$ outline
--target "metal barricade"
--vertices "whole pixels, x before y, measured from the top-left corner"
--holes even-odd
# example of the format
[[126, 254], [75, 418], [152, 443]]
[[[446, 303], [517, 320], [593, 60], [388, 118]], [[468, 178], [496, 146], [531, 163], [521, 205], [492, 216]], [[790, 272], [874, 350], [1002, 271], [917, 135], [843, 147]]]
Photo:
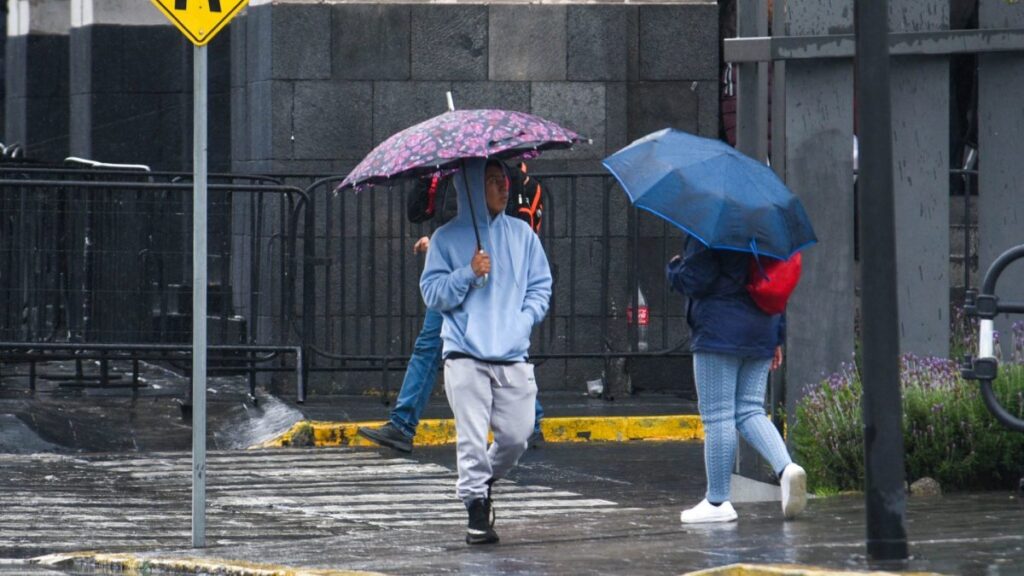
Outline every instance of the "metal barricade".
[[[310, 372], [330, 379], [342, 375], [360, 392], [376, 378], [387, 398], [389, 374], [405, 367], [425, 314], [418, 284], [421, 262], [409, 249], [418, 237], [431, 234], [433, 223], [410, 224], [405, 216], [409, 181], [360, 194], [332, 194], [341, 177], [215, 175], [210, 176], [210, 337], [220, 366], [249, 372], [282, 370], [266, 365], [270, 355], [280, 364], [280, 354], [295, 356], [298, 401], [304, 401]], [[110, 355], [117, 346], [132, 354], [181, 352], [190, 335], [191, 175], [182, 173], [0, 165], [0, 298], [0, 359], [39, 362], [42, 355]], [[530, 358], [561, 374], [606, 380], [623, 363], [645, 358], [688, 356], [682, 301], [668, 290], [663, 266], [681, 247], [681, 233], [658, 218], [633, 209], [613, 178], [603, 173], [550, 173], [533, 175], [542, 182], [544, 212], [541, 236], [555, 279], [549, 314], [535, 332]], [[52, 347], [24, 348], [30, 343], [49, 343]]]
[[[173, 353], [180, 359], [191, 334], [191, 174], [129, 170], [106, 170], [0, 165], [0, 354], [5, 362], [40, 362], [47, 357], [72, 356], [82, 358], [112, 354], [134, 360]], [[250, 390], [254, 397], [256, 372], [300, 370], [295, 380], [300, 400], [304, 394], [303, 354], [293, 343], [301, 339], [301, 327], [297, 328], [295, 287], [300, 282], [297, 249], [302, 242], [300, 220], [307, 203], [303, 190], [263, 176], [211, 175], [210, 180], [210, 303], [208, 319], [211, 345], [211, 372], [231, 370], [250, 374]], [[282, 355], [292, 355], [295, 368], [284, 368]], [[99, 385], [110, 385], [103, 376]]]
[[[531, 175], [542, 183], [544, 212], [540, 235], [554, 276], [553, 296], [546, 319], [534, 332], [530, 359], [540, 364], [566, 364], [565, 372], [610, 374], [612, 360], [690, 356], [684, 347], [689, 337], [684, 325], [682, 299], [671, 293], [664, 279], [664, 264], [682, 248], [682, 233], [659, 218], [634, 210], [611, 176], [604, 173], [539, 173]], [[388, 372], [404, 367], [423, 322], [424, 309], [418, 286], [422, 257], [413, 256], [411, 248], [418, 237], [430, 235], [436, 223], [410, 224], [406, 218], [406, 196], [413, 182], [400, 182], [359, 193], [332, 194], [341, 177], [320, 180], [306, 189], [311, 203], [315, 206], [316, 246], [315, 265], [304, 291], [315, 295], [310, 352], [311, 373], [380, 372], [380, 388], [385, 398], [390, 391]], [[369, 380], [355, 378], [363, 388]]]

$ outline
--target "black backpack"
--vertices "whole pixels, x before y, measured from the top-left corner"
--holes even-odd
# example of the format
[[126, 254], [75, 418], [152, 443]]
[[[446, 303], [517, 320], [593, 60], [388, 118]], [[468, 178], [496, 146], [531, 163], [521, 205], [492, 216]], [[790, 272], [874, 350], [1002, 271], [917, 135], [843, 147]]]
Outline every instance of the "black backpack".
[[543, 212], [543, 196], [541, 183], [528, 175], [525, 162], [521, 162], [516, 168], [510, 171], [509, 201], [506, 210], [506, 214], [520, 218], [529, 225], [535, 233], [540, 234]]
[[413, 223], [419, 223], [427, 221], [434, 217], [444, 200], [445, 187], [448, 182], [438, 174], [433, 174], [418, 179], [407, 197], [407, 216], [409, 221]]
[[[542, 186], [540, 182], [527, 174], [526, 163], [520, 163], [517, 168], [509, 170], [509, 199], [505, 214], [523, 219], [536, 233], [540, 232], [543, 210]], [[433, 174], [418, 179], [407, 197], [407, 216], [410, 222], [419, 223], [431, 220], [442, 207], [450, 182], [449, 178]]]

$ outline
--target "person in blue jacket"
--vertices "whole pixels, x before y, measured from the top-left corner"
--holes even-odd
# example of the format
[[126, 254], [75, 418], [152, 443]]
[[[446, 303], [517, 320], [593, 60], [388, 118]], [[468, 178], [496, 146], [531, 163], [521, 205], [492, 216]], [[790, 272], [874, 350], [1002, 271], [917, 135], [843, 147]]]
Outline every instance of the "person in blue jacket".
[[769, 315], [758, 308], [746, 290], [750, 254], [733, 251], [709, 249], [696, 238], [687, 235], [682, 256], [676, 256], [668, 263], [666, 273], [671, 286], [688, 297], [687, 321], [691, 330], [691, 346], [698, 397], [698, 406], [705, 432], [704, 452], [707, 481], [706, 498], [680, 515], [682, 523], [725, 522], [737, 520], [737, 513], [729, 501], [731, 473], [736, 447], [736, 429], [767, 460], [780, 478], [783, 514], [788, 520], [800, 513], [806, 505], [806, 475], [804, 470], [793, 462], [779, 433], [766, 416], [764, 402], [768, 373], [781, 365], [785, 328], [784, 315]]
[[[445, 389], [456, 423], [458, 476], [456, 491], [468, 510], [467, 544], [485, 544], [499, 541], [493, 527], [491, 486], [516, 465], [534, 428], [534, 410], [537, 388], [532, 364], [527, 362], [532, 328], [545, 317], [551, 295], [552, 277], [547, 259], [538, 237], [525, 222], [504, 214], [509, 195], [507, 171], [501, 161], [465, 160], [463, 174], [454, 178], [458, 195], [458, 215], [434, 233], [420, 282], [424, 304], [441, 313]], [[477, 250], [475, 227], [479, 230], [481, 249]], [[489, 428], [494, 434], [492, 445], [487, 445]]]

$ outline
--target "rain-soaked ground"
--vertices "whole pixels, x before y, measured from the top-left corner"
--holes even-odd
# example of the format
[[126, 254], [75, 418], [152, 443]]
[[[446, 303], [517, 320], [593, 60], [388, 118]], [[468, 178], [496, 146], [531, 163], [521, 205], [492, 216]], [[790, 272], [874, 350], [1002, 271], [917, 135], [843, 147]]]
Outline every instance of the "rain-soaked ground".
[[[464, 513], [453, 494], [452, 448], [419, 449], [410, 459], [371, 449], [326, 449], [218, 452], [210, 455], [207, 549], [189, 549], [190, 466], [187, 453], [1, 456], [0, 504], [4, 518], [0, 536], [0, 574], [28, 566], [14, 563], [47, 552], [80, 550], [135, 551], [162, 556], [200, 556], [301, 566], [374, 570], [396, 574], [670, 574], [738, 562], [794, 562], [841, 568], [868, 568], [864, 555], [864, 519], [862, 498], [856, 496], [815, 499], [799, 520], [783, 523], [777, 503], [736, 505], [741, 519], [733, 524], [683, 527], [677, 520], [680, 509], [698, 498], [700, 493], [699, 444], [628, 444], [549, 445], [530, 451], [515, 476], [494, 489], [501, 545], [471, 549], [462, 542]], [[988, 493], [910, 500], [907, 525], [914, 557], [907, 568], [951, 574], [1024, 575], [1024, 512], [1020, 499], [1009, 493]]]
[[[6, 369], [0, 395], [0, 568], [0, 575], [55, 573], [27, 563], [30, 558], [50, 552], [85, 550], [129, 551], [162, 556], [199, 556], [299, 566], [362, 569], [397, 574], [672, 574], [737, 562], [794, 562], [841, 568], [865, 568], [863, 498], [856, 496], [815, 499], [797, 522], [783, 522], [776, 503], [737, 504], [740, 521], [725, 525], [683, 527], [678, 520], [680, 509], [699, 500], [703, 487], [702, 446], [695, 443], [550, 444], [529, 451], [512, 477], [494, 488], [501, 545], [472, 549], [463, 544], [464, 510], [454, 496], [454, 447], [419, 448], [408, 458], [386, 450], [341, 448], [254, 451], [241, 449], [298, 417], [295, 408], [262, 394], [259, 407], [247, 402], [242, 380], [218, 379], [210, 385], [211, 422], [208, 479], [208, 548], [190, 549], [191, 470], [188, 450], [191, 428], [181, 419], [175, 398], [187, 380], [151, 365], [143, 370], [148, 386], [138, 394], [66, 389], [44, 382], [34, 398], [25, 393], [22, 378]], [[951, 574], [1024, 575], [1024, 508], [1019, 497], [1007, 491], [910, 500], [907, 523], [913, 558], [906, 568]], [[101, 448], [84, 451], [94, 441]]]
[[[136, 392], [129, 387], [131, 368], [128, 362], [111, 362], [112, 386], [105, 388], [97, 386], [81, 387], [73, 379], [75, 364], [71, 361], [39, 363], [35, 394], [29, 390], [27, 365], [4, 366], [0, 388], [0, 453], [29, 453], [43, 451], [79, 451], [102, 452], [175, 450], [188, 449], [191, 445], [191, 425], [183, 416], [181, 407], [190, 384], [187, 377], [169, 368], [145, 362], [140, 363], [139, 379], [142, 385]], [[209, 378], [208, 384], [208, 446], [212, 449], [242, 449], [275, 436], [303, 417], [299, 411], [260, 389], [256, 405], [249, 399], [247, 379], [243, 376]], [[96, 362], [83, 362], [86, 376], [95, 377], [99, 370]]]

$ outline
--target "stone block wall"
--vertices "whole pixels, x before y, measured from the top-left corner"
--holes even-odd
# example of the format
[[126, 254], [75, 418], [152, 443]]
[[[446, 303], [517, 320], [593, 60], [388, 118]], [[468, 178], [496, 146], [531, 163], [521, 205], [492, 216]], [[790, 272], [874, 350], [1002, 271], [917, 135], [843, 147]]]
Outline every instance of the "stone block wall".
[[445, 92], [451, 90], [458, 108], [491, 107], [533, 112], [569, 126], [593, 139], [593, 145], [543, 157], [589, 166], [640, 135], [667, 126], [717, 136], [717, 6], [709, 1], [662, 4], [403, 4], [255, 2], [229, 28], [232, 37], [233, 167], [322, 172], [347, 169], [388, 135], [446, 110]]
[[[457, 108], [500, 108], [534, 113], [576, 130], [593, 141], [569, 151], [549, 152], [531, 163], [532, 173], [601, 171], [600, 160], [639, 136], [669, 126], [714, 137], [718, 129], [718, 8], [712, 1], [651, 4], [544, 4], [296, 2], [253, 2], [230, 28], [232, 49], [232, 162], [233, 170], [344, 174], [374, 146], [393, 133], [447, 110], [445, 92], [451, 91]], [[549, 317], [535, 335], [535, 349], [601, 351], [606, 341], [617, 351], [630, 348], [625, 313], [630, 291], [625, 279], [634, 246], [641, 286], [653, 313], [647, 336], [651, 350], [684, 337], [681, 299], [663, 292], [663, 262], [678, 252], [679, 234], [645, 215], [630, 223], [625, 195], [594, 177], [572, 182], [550, 179], [544, 239], [557, 283]], [[334, 198], [321, 190], [312, 196], [318, 212], [317, 236], [319, 261], [316, 274], [316, 341], [321, 348], [352, 354], [393, 354], [400, 359], [418, 333], [416, 284], [422, 263], [408, 254], [412, 241], [430, 229], [404, 224], [404, 195], [389, 200], [381, 189], [362, 198]], [[584, 389], [584, 380], [601, 377], [603, 361], [548, 361], [538, 368], [542, 388]], [[641, 387], [681, 387], [679, 368], [662, 361], [660, 369], [617, 363], [610, 369], [645, 374]], [[316, 378], [314, 389], [353, 391], [382, 385], [380, 374], [351, 372], [341, 376]], [[277, 334], [281, 328], [271, 305], [259, 311], [261, 333]], [[604, 270], [603, 215], [606, 195], [609, 209], [609, 266]], [[380, 240], [359, 244], [352, 230], [356, 225], [375, 229]], [[607, 326], [601, 296], [602, 273], [609, 277]], [[390, 376], [392, 391], [400, 385], [401, 369]], [[635, 246], [630, 236], [634, 224], [640, 231]], [[249, 240], [240, 232], [236, 244]]]
[[[193, 46], [149, 3], [121, 0], [74, 0], [71, 12], [69, 78], [70, 118], [70, 154], [77, 156], [117, 163], [140, 163], [161, 170], [189, 170], [192, 164], [193, 84]], [[229, 87], [231, 56], [229, 34], [222, 33], [208, 45], [208, 95], [209, 168], [212, 172], [230, 170], [231, 117]]]
[[3, 56], [4, 64], [4, 145], [20, 144], [25, 157], [51, 159], [62, 158], [67, 155], [69, 114], [68, 91], [68, 31], [70, 12], [67, 0], [39, 0], [34, 2], [11, 2], [8, 8], [8, 32]]
[[[344, 174], [378, 143], [395, 132], [444, 111], [449, 90], [459, 108], [500, 108], [532, 112], [577, 130], [592, 141], [571, 151], [551, 152], [530, 164], [533, 172], [595, 172], [602, 158], [645, 133], [670, 126], [714, 137], [718, 129], [718, 7], [709, 0], [681, 0], [654, 4], [478, 3], [436, 3], [425, 0], [383, 4], [344, 1], [256, 0], [209, 44], [209, 170], [259, 173]], [[6, 44], [5, 141], [24, 140], [33, 157], [56, 162], [71, 154], [111, 163], [145, 164], [157, 170], [191, 170], [193, 48], [150, 3], [131, 0], [21, 0], [10, 5], [33, 9], [38, 26], [12, 30]], [[422, 262], [407, 256], [410, 241], [430, 229], [404, 223], [404, 201], [378, 195], [357, 201], [330, 197], [325, 186], [310, 197], [317, 211], [315, 296], [317, 345], [331, 352], [389, 353], [408, 349], [419, 328], [417, 280]], [[625, 284], [629, 249], [655, 255], [638, 263], [642, 289], [649, 298], [660, 293], [663, 258], [675, 253], [678, 235], [645, 216], [631, 223], [624, 197], [594, 177], [572, 182], [552, 178], [545, 236], [558, 282], [549, 322], [537, 333], [538, 345], [548, 351], [599, 350], [607, 339], [617, 349], [628, 348], [625, 306], [632, 288]], [[281, 227], [289, 207], [274, 200], [258, 211], [244, 195], [236, 194], [227, 213], [211, 193], [212, 213], [229, 215], [211, 224], [211, 245], [229, 245], [238, 252], [228, 271], [235, 309], [264, 341], [297, 341], [296, 331], [282, 322], [282, 306], [301, 310], [301, 277], [296, 302], [282, 297]], [[579, 386], [602, 371], [602, 362], [545, 362], [545, 386]], [[675, 339], [683, 328], [669, 300], [652, 301], [651, 343]], [[353, 389], [380, 382], [377, 373], [363, 378], [346, 375], [337, 387]], [[264, 261], [255, 275], [243, 257], [258, 250]], [[386, 317], [387, 304], [401, 300], [407, 311]], [[261, 291], [254, 310], [246, 294], [255, 282]], [[611, 239], [602, 243], [605, 202]], [[605, 301], [599, 291], [606, 275], [612, 279]], [[352, 232], [357, 221], [367, 226], [360, 241]], [[381, 263], [368, 268], [367, 254]], [[252, 241], [257, 225], [263, 241]]]

